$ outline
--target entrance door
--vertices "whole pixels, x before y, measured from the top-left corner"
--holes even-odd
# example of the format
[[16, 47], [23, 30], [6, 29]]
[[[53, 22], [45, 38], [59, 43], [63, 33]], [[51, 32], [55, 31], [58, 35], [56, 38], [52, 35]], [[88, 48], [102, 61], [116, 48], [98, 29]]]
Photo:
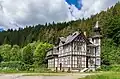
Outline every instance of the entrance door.
[[88, 55], [86, 58], [86, 68], [88, 68], [88, 61], [90, 57]]
[[62, 63], [60, 63], [60, 71], [62, 68]]

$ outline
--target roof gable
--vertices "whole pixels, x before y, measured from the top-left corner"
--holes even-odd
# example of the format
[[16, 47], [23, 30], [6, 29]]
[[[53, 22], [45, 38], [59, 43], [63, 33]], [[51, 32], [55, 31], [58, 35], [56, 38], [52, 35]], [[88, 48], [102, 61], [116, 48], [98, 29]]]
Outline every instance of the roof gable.
[[[90, 43], [86, 36], [82, 33], [80, 33], [77, 31], [73, 33], [66, 37], [67, 38], [61, 37], [60, 41], [62, 44], [63, 45], [70, 43], [76, 39], [74, 38], [76, 38], [80, 35], [81, 36], [84, 41], [85, 39], [85, 42], [89, 44]], [[60, 43], [60, 45], [61, 45], [61, 44]]]

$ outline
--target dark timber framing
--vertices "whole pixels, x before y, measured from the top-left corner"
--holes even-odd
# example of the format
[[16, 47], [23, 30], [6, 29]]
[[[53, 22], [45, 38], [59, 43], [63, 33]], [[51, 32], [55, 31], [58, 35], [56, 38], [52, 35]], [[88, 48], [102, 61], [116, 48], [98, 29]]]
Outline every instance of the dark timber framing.
[[95, 27], [93, 28], [94, 32], [93, 30], [93, 36], [91, 38], [87, 38], [87, 36], [81, 32], [82, 33], [77, 32], [77, 31], [65, 38], [64, 37], [60, 37], [59, 40], [58, 45], [47, 51], [47, 55], [46, 58], [48, 61], [48, 68], [50, 69], [57, 70], [55, 69], [60, 70], [78, 70], [80, 71], [86, 68], [93, 70], [95, 70], [95, 69], [100, 67], [100, 63], [101, 61], [100, 57], [101, 51], [101, 42], [100, 27], [98, 26], [98, 22], [97, 22]]

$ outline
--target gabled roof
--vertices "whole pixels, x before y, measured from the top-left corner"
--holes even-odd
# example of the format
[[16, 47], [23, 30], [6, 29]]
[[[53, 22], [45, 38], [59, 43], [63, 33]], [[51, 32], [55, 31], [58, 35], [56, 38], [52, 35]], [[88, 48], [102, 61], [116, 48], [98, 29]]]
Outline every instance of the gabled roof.
[[81, 34], [84, 39], [88, 45], [89, 44], [90, 44], [89, 40], [87, 38], [84, 34], [80, 33], [77, 31], [73, 33], [66, 37], [67, 38], [61, 37], [60, 41], [64, 43], [61, 45], [64, 45], [72, 42], [77, 36]]
[[65, 43], [66, 44], [67, 44], [73, 41], [80, 33], [77, 31], [67, 37]]
[[66, 37], [59, 37], [59, 42], [60, 40], [59, 44], [61, 41], [62, 44], [54, 47], [48, 50], [49, 51], [55, 49], [53, 48], [57, 48], [64, 45], [71, 43], [73, 41], [74, 41], [75, 38], [79, 35], [81, 35], [87, 44], [87, 45], [92, 44], [84, 34], [80, 32], [80, 33], [77, 31], [71, 34], [65, 38]]

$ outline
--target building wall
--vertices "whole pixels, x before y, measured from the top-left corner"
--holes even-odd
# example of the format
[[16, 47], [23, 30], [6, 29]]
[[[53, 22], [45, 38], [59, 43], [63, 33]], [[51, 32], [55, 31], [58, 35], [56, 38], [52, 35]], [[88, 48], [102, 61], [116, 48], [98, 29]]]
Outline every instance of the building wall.
[[54, 59], [49, 59], [48, 62], [48, 68], [54, 68]]
[[66, 44], [68, 45], [61, 46], [59, 49], [58, 61], [57, 68], [58, 66], [58, 70], [60, 70], [60, 64], [62, 64], [62, 69], [68, 70], [68, 68], [71, 68], [71, 58], [72, 52], [72, 48], [71, 44]]
[[50, 70], [55, 71], [57, 69], [55, 68], [59, 66], [57, 66], [58, 64], [58, 58], [51, 58], [53, 59], [49, 59], [48, 62], [48, 69], [52, 69]]
[[71, 56], [64, 56], [66, 57], [62, 57], [58, 58], [59, 62], [58, 60], [58, 67], [57, 65], [59, 71], [60, 69], [60, 62], [62, 66], [61, 65], [62, 70], [65, 69], [69, 70], [67, 69], [70, 68], [71, 68]]
[[101, 56], [100, 58], [101, 54], [101, 40], [98, 36], [98, 38], [94, 38], [94, 42], [93, 40], [94, 45], [98, 46], [94, 49], [96, 49], [96, 54], [95, 52], [96, 56], [96, 60], [95, 58], [96, 64], [96, 68], [100, 67], [101, 63]]
[[84, 56], [73, 56], [72, 59], [72, 68], [75, 69], [79, 69], [80, 70], [86, 67], [86, 57]]
[[[72, 42], [69, 44], [63, 45], [65, 46], [61, 46], [57, 49], [59, 49], [59, 51], [57, 51], [58, 55], [58, 58], [50, 59], [48, 61], [48, 68], [55, 69], [57, 67], [59, 71], [60, 69], [60, 63], [61, 65], [62, 70], [63, 70], [67, 71], [70, 67], [70, 69], [74, 69], [81, 70], [87, 67], [87, 60], [88, 62], [88, 68], [93, 69], [93, 71], [96, 67], [100, 67], [100, 61], [101, 63], [100, 54], [101, 50], [100, 45], [100, 41], [101, 43], [100, 39], [93, 39], [93, 44], [97, 46], [98, 47], [87, 47], [87, 45], [84, 39], [81, 39], [83, 38], [78, 36], [78, 38], [77, 38]], [[47, 53], [49, 54], [52, 52]]]
[[97, 53], [96, 47], [87, 47], [88, 53], [87, 51], [88, 61], [88, 68], [93, 69], [91, 70], [95, 70], [96, 69], [96, 65], [99, 64], [100, 61], [98, 61], [98, 57], [96, 55], [96, 51]]
[[85, 41], [78, 38], [77, 37], [73, 43], [73, 49], [72, 47], [73, 51], [72, 55], [73, 53], [72, 60], [72, 68], [75, 69], [81, 70], [85, 68], [86, 66], [86, 49], [87, 51], [86, 42]]

